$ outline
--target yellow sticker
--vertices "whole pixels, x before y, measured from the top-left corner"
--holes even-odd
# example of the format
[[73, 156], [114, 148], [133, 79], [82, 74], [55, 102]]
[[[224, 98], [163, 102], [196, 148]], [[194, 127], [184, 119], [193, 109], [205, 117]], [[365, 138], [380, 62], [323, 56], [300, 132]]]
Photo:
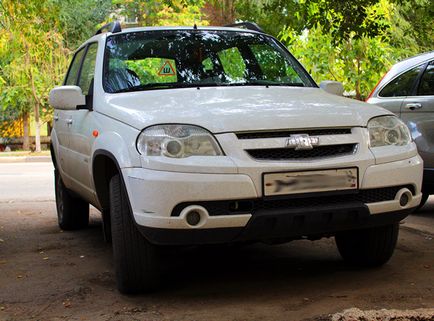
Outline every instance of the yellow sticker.
[[174, 69], [172, 65], [169, 60], [166, 60], [160, 69], [158, 73], [159, 76], [175, 76], [176, 74]]

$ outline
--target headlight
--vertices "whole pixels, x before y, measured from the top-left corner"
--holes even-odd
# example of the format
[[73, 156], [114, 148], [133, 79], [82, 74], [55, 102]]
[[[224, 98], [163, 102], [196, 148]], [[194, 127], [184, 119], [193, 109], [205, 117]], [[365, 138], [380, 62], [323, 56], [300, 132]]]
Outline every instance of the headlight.
[[370, 147], [388, 146], [389, 145], [403, 146], [409, 144], [411, 141], [411, 137], [410, 132], [408, 128], [400, 119], [395, 116], [382, 116], [371, 119], [368, 123], [368, 127], [370, 139]]
[[137, 140], [137, 148], [140, 154], [148, 156], [165, 156], [175, 158], [183, 158], [191, 156], [219, 156], [224, 154], [213, 136], [207, 131], [200, 127], [189, 125], [155, 125], [147, 128], [141, 132]]

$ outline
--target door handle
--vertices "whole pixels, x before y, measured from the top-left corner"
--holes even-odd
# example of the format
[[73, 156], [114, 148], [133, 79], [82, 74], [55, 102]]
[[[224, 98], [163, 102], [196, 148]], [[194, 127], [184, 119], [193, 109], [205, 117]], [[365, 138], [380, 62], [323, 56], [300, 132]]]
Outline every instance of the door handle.
[[71, 119], [67, 119], [66, 122], [69, 126], [70, 125], [73, 123], [73, 120]]
[[405, 106], [405, 108], [412, 110], [414, 110], [422, 108], [422, 104], [420, 103], [407, 103]]
[[58, 121], [59, 120], [59, 116], [58, 115], [54, 115], [53, 118], [54, 121]]

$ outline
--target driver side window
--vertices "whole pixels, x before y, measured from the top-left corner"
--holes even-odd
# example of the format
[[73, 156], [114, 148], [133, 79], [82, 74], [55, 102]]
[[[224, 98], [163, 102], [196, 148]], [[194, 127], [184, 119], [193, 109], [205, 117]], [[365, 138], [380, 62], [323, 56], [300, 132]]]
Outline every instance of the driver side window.
[[81, 71], [79, 76], [78, 85], [81, 88], [84, 95], [88, 95], [92, 81], [94, 77], [96, 58], [98, 46], [97, 43], [91, 43], [88, 47], [82, 66]]
[[79, 72], [80, 67], [84, 52], [85, 52], [85, 47], [84, 47], [74, 55], [73, 60], [70, 65], [68, 73], [65, 80], [64, 85], [76, 85], [77, 81], [77, 77]]

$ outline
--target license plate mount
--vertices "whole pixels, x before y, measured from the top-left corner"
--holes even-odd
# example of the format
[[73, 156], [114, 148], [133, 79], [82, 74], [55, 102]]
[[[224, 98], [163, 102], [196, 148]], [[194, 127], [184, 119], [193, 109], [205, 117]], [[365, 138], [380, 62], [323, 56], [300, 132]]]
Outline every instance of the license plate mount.
[[263, 196], [276, 196], [291, 195], [305, 193], [315, 193], [337, 191], [354, 190], [358, 190], [358, 168], [354, 167], [350, 168], [304, 171], [290, 172], [263, 173]]

